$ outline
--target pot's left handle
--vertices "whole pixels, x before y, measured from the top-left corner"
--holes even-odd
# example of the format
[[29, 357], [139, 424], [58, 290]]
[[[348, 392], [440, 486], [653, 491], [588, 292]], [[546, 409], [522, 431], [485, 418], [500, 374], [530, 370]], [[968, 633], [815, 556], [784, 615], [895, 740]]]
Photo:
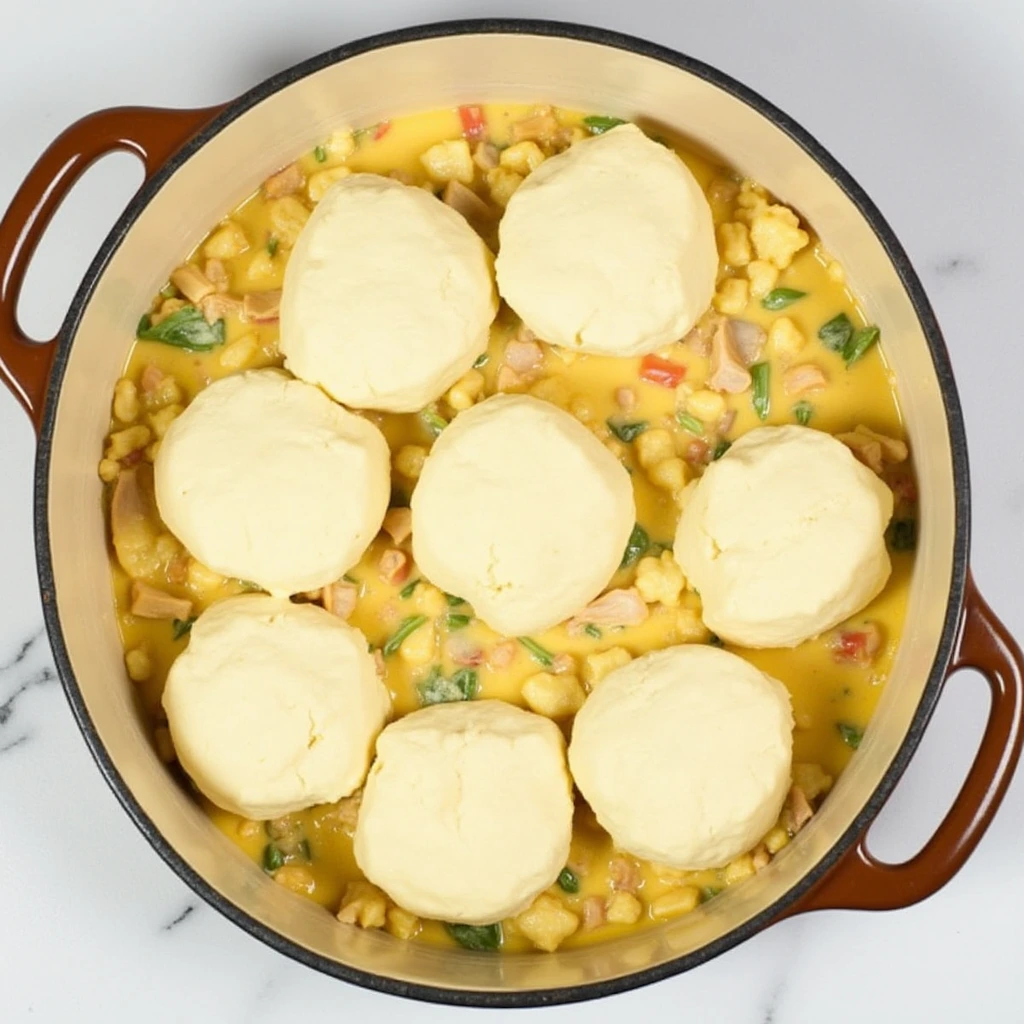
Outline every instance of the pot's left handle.
[[15, 311], [27, 268], [40, 240], [60, 204], [83, 173], [99, 158], [114, 151], [127, 151], [141, 158], [148, 179], [178, 148], [221, 109], [176, 110], [136, 107], [123, 107], [99, 111], [72, 124], [41, 155], [14, 196], [0, 223], [0, 376], [39, 429], [57, 338], [38, 340], [29, 338], [20, 328]]

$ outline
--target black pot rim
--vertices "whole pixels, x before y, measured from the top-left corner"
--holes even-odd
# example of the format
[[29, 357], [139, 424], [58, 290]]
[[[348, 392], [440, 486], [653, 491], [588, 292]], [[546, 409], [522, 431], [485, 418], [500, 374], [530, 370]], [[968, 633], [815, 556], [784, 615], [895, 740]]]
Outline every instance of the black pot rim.
[[[436, 1003], [496, 1008], [559, 1005], [623, 992], [687, 971], [737, 945], [771, 923], [828, 872], [874, 819], [912, 757], [938, 699], [957, 633], [965, 591], [970, 527], [968, 459], [962, 413], [945, 343], [924, 289], [906, 254], [885, 218], [847, 171], [804, 129], [758, 94], [709, 65], [659, 45], [618, 32], [565, 22], [502, 18], [452, 20], [386, 32], [337, 47], [279, 73], [234, 100], [143, 185], [110, 232], [77, 291], [61, 329], [47, 393], [37, 455], [34, 495], [35, 543], [44, 617], [58, 672], [75, 719], [102, 774], [135, 825], [174, 872], [212, 907], [272, 948], [319, 971], [374, 991]], [[134, 797], [100, 739], [70, 665], [56, 602], [47, 510], [51, 449], [57, 408], [70, 350], [82, 315], [100, 277], [126, 233], [170, 176], [208, 141], [253, 106], [283, 88], [330, 65], [376, 49], [439, 37], [470, 34], [517, 34], [566, 38], [632, 52], [694, 74], [750, 106], [783, 131], [832, 177], [875, 231], [908, 294], [925, 335], [942, 392], [951, 443], [955, 497], [954, 553], [949, 599], [936, 657], [914, 719], [888, 771], [848, 829], [819, 863], [781, 898], [753, 918], [704, 947], [660, 965], [609, 980], [554, 989], [508, 992], [474, 991], [407, 983], [353, 968], [304, 948], [270, 929], [212, 888], [168, 843]]]

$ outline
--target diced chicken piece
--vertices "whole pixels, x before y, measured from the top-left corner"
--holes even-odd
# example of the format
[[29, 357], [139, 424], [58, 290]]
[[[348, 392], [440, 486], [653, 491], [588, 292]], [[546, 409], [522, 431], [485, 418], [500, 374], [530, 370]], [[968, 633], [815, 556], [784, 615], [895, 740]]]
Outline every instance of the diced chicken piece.
[[389, 509], [385, 515], [382, 526], [383, 530], [390, 536], [395, 544], [401, 544], [412, 535], [412, 518], [411, 509], [406, 507], [395, 507]]
[[173, 619], [186, 620], [191, 616], [192, 602], [188, 599], [176, 597], [140, 581], [133, 581], [131, 593], [132, 598], [131, 609], [132, 614], [141, 618], [154, 619]]
[[452, 179], [446, 184], [442, 197], [444, 202], [462, 215], [471, 225], [475, 226], [486, 223], [493, 218], [491, 208], [467, 185], [456, 179]]
[[748, 321], [736, 318], [730, 318], [726, 323], [726, 328], [730, 333], [733, 348], [742, 363], [748, 367], [760, 360], [767, 338], [767, 333], [759, 325]]
[[454, 663], [461, 666], [476, 667], [484, 662], [484, 652], [479, 645], [456, 633], [448, 639], [446, 644], [447, 652]]
[[798, 763], [793, 763], [792, 770], [793, 784], [800, 788], [808, 800], [814, 800], [831, 789], [834, 779], [829, 775], [816, 763]]
[[609, 877], [611, 886], [613, 890], [626, 892], [634, 894], [639, 890], [642, 878], [639, 866], [636, 861], [629, 857], [622, 855], [616, 855], [609, 863]]
[[507, 344], [504, 355], [504, 363], [518, 374], [527, 375], [537, 370], [543, 362], [543, 351], [536, 341], [511, 340]]
[[279, 320], [279, 315], [281, 296], [281, 289], [262, 292], [248, 293], [243, 297], [242, 315], [245, 320], [258, 323], [273, 322]]
[[157, 390], [164, 379], [165, 375], [157, 366], [150, 364], [144, 368], [140, 377], [140, 384], [144, 393], [151, 394]]
[[813, 818], [813, 810], [802, 789], [794, 785], [790, 790], [786, 800], [782, 815], [783, 826], [790, 835], [795, 835]]
[[878, 622], [868, 621], [854, 629], [844, 629], [835, 631], [829, 638], [827, 642], [835, 661], [842, 664], [851, 664], [863, 667], [871, 664], [883, 644], [883, 634]]
[[240, 316], [244, 310], [242, 301], [232, 296], [223, 293], [215, 292], [206, 297], [199, 303], [199, 307], [204, 317], [209, 323], [213, 323], [228, 316]]
[[718, 313], [711, 311], [703, 316], [681, 341], [698, 355], [706, 356], [711, 352], [712, 340], [718, 330], [723, 318]]
[[707, 190], [707, 196], [710, 202], [725, 203], [730, 203], [734, 201], [739, 191], [739, 184], [732, 180], [721, 178], [715, 178], [711, 182]]
[[354, 610], [358, 599], [358, 589], [356, 585], [343, 580], [339, 580], [322, 588], [321, 595], [324, 609], [342, 619], [348, 619]]
[[230, 276], [222, 260], [214, 258], [206, 259], [204, 267], [204, 272], [205, 276], [214, 286], [218, 292], [224, 292], [228, 290], [230, 286]]
[[574, 674], [577, 670], [576, 659], [570, 654], [564, 652], [556, 655], [553, 660], [551, 670], [556, 675]]
[[783, 375], [783, 386], [786, 393], [792, 395], [796, 395], [819, 390], [825, 387], [828, 383], [828, 378], [823, 370], [815, 364], [805, 363], [787, 369]]
[[505, 364], [499, 368], [496, 380], [496, 390], [500, 392], [506, 392], [525, 387], [529, 382], [527, 377]]
[[591, 603], [581, 612], [570, 620], [567, 628], [570, 635], [580, 635], [589, 623], [600, 627], [631, 626], [640, 624], [648, 618], [649, 609], [636, 588], [619, 588], [607, 592]]
[[171, 282], [192, 304], [199, 304], [202, 300], [215, 291], [215, 285], [196, 267], [190, 264], [184, 264], [173, 271], [170, 277]]
[[382, 651], [378, 648], [373, 651], [373, 656], [376, 672], [379, 678], [384, 679], [387, 673], [386, 668], [386, 663]]
[[637, 402], [637, 395], [634, 389], [627, 387], [618, 387], [615, 392], [614, 397], [617, 405], [623, 412], [627, 413], [631, 412], [635, 409]]
[[378, 564], [378, 572], [381, 579], [385, 582], [395, 585], [403, 584], [407, 579], [411, 568], [410, 559], [406, 553], [396, 548], [389, 548], [383, 552]]
[[152, 467], [146, 464], [121, 472], [117, 479], [111, 501], [111, 524], [113, 545], [119, 564], [132, 579], [151, 576], [159, 570], [161, 561], [157, 546], [159, 531], [153, 487]]
[[593, 930], [603, 925], [606, 920], [605, 901], [603, 897], [597, 896], [590, 896], [583, 901], [583, 915], [581, 928], [584, 932]]
[[299, 192], [305, 186], [305, 178], [300, 167], [297, 163], [292, 163], [267, 179], [262, 186], [267, 199], [273, 199]]
[[717, 433], [721, 436], [727, 435], [731, 430], [735, 422], [737, 415], [737, 409], [728, 409], [717, 423]]
[[735, 348], [733, 333], [729, 327], [729, 321], [723, 319], [715, 332], [712, 343], [710, 373], [708, 385], [712, 390], [737, 394], [749, 390], [752, 382], [751, 375]]
[[899, 464], [906, 460], [909, 454], [907, 446], [904, 442], [879, 433], [861, 424], [852, 432], [837, 435], [838, 439], [847, 445], [862, 461], [878, 473], [885, 464]]
[[710, 447], [707, 442], [699, 438], [695, 438], [687, 443], [683, 455], [684, 461], [693, 466], [705, 465], [710, 461], [711, 451]]
[[531, 116], [513, 124], [512, 135], [515, 142], [526, 140], [535, 140], [546, 141], [551, 139], [557, 131], [559, 126], [557, 120], [549, 107], [540, 108]]
[[506, 640], [496, 645], [491, 651], [487, 659], [488, 666], [495, 671], [499, 671], [509, 666], [514, 661], [518, 651], [516, 642], [511, 640]]
[[474, 147], [473, 154], [473, 162], [480, 168], [485, 171], [492, 170], [499, 166], [500, 158], [500, 151], [491, 142], [480, 142]]
[[757, 846], [752, 853], [752, 863], [755, 871], [762, 871], [770, 862], [771, 857], [766, 846], [762, 843]]

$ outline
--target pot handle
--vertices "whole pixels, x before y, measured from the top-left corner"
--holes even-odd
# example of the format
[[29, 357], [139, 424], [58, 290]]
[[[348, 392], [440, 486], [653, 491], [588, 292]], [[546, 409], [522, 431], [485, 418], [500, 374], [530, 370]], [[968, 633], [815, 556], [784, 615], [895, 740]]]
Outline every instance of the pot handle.
[[16, 308], [25, 274], [39, 242], [57, 209], [78, 179], [100, 157], [119, 150], [134, 153], [143, 162], [147, 179], [189, 138], [221, 108], [178, 110], [138, 107], [120, 107], [96, 112], [72, 124], [46, 149], [29, 172], [0, 221], [0, 378], [28, 413], [38, 431], [42, 422], [43, 406], [58, 337], [40, 341], [28, 337], [17, 323]]
[[866, 847], [867, 831], [839, 861], [791, 910], [790, 914], [822, 909], [894, 909], [907, 907], [931, 895], [948, 883], [975, 849], [992, 820], [1008, 788], [1022, 749], [1022, 712], [1024, 708], [1024, 654], [979, 593], [969, 573], [957, 639], [945, 682], [961, 668], [976, 668], [987, 680], [993, 699], [979, 751], [950, 810], [920, 852], [903, 864], [887, 864], [876, 859]]

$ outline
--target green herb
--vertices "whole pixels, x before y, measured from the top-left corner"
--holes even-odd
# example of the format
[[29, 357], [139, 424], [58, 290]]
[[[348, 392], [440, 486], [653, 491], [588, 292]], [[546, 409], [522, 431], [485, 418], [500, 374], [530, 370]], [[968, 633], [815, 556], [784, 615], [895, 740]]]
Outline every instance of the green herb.
[[836, 727], [843, 741], [854, 750], [858, 749], [862, 740], [864, 732], [863, 728], [842, 722], [838, 722]]
[[382, 647], [382, 652], [386, 657], [396, 652], [405, 639], [427, 621], [427, 617], [423, 615], [415, 615], [402, 620], [397, 629]]
[[175, 298], [179, 293], [177, 288], [173, 283], [169, 283], [161, 289], [159, 294], [165, 299]]
[[847, 368], [862, 357], [878, 340], [880, 336], [880, 329], [876, 326], [870, 325], [856, 330], [844, 347], [842, 352]]
[[765, 420], [769, 414], [770, 406], [770, 364], [766, 362], [753, 364], [749, 369], [752, 377], [752, 405], [760, 420]]
[[448, 426], [448, 422], [437, 411], [433, 406], [424, 409], [420, 414], [421, 418], [430, 432], [436, 437]]
[[552, 653], [547, 650], [534, 640], [528, 637], [518, 637], [520, 643], [530, 654], [536, 661], [545, 667], [551, 667], [554, 661], [554, 657]]
[[602, 636], [602, 632], [599, 627], [592, 623], [587, 623], [584, 627], [584, 633], [595, 639], [600, 639]]
[[775, 311], [782, 310], [807, 295], [805, 291], [781, 287], [769, 291], [761, 300], [762, 307], [768, 310]]
[[720, 887], [708, 886], [706, 887], [702, 887], [700, 891], [701, 897], [701, 902], [707, 902], [719, 895], [724, 890]]
[[472, 620], [472, 616], [465, 614], [449, 613], [446, 619], [446, 626], [449, 632], [457, 631], [468, 626]]
[[916, 548], [917, 538], [917, 525], [915, 519], [899, 519], [893, 521], [889, 528], [889, 545], [895, 551], [911, 551]]
[[609, 419], [606, 424], [616, 438], [625, 443], [631, 443], [642, 433], [647, 429], [648, 425], [647, 421], [623, 422], [619, 422]]
[[478, 356], [472, 365], [475, 370], [483, 367], [488, 363], [490, 357], [488, 352], [485, 352]]
[[305, 861], [310, 862], [312, 861], [312, 854], [310, 845], [308, 839], [304, 838], [299, 842], [298, 847], [299, 851]]
[[793, 414], [798, 423], [803, 426], [807, 426], [813, 414], [814, 409], [811, 403], [805, 400], [801, 400], [794, 405], [792, 409]]
[[818, 333], [819, 340], [830, 350], [836, 352], [843, 352], [853, 333], [853, 326], [846, 313], [840, 313], [820, 327]]
[[712, 454], [712, 460], [716, 461], [719, 459], [731, 448], [732, 442], [725, 440], [720, 440], [715, 447]]
[[445, 923], [444, 928], [454, 940], [465, 949], [476, 951], [491, 951], [496, 950], [501, 947], [503, 940], [501, 923], [483, 926], [476, 926]]
[[580, 882], [578, 876], [569, 867], [565, 867], [560, 873], [557, 880], [559, 887], [567, 893], [574, 894], [579, 892], [580, 886]]
[[284, 862], [284, 857], [280, 849], [274, 843], [268, 843], [264, 848], [262, 856], [262, 862], [263, 870], [269, 873], [273, 873], [283, 866]]
[[704, 425], [702, 421], [693, 416], [679, 410], [676, 414], [677, 423], [690, 433], [699, 436], [703, 434], [704, 430]]
[[613, 128], [628, 123], [622, 119], [616, 117], [600, 115], [590, 115], [582, 119], [584, 124], [592, 134], [597, 135], [601, 134]]
[[467, 602], [459, 596], [448, 593], [445, 593], [446, 600], [449, 607], [457, 607]]
[[252, 581], [243, 579], [239, 579], [238, 582], [242, 589], [246, 591], [259, 591], [263, 589], [256, 583]]
[[358, 584], [359, 580], [350, 573], [345, 573], [342, 578], [343, 580], [352, 584]]
[[193, 305], [186, 305], [153, 326], [150, 316], [146, 315], [140, 320], [137, 330], [137, 339], [155, 341], [192, 351], [209, 351], [223, 343], [225, 339], [225, 327], [223, 319], [219, 319], [212, 323], [207, 322], [201, 311]]
[[179, 640], [191, 632], [190, 631], [196, 619], [195, 615], [185, 620], [175, 618], [172, 622], [172, 634], [175, 641]]
[[721, 648], [725, 646], [724, 642], [716, 633], [711, 633], [707, 642], [711, 646], [717, 647]]
[[277, 253], [279, 246], [279, 239], [275, 236], [271, 235], [268, 239], [266, 245], [266, 251], [272, 259]]
[[422, 706], [444, 703], [472, 700], [478, 690], [478, 675], [475, 670], [467, 668], [459, 669], [449, 678], [443, 676], [440, 666], [434, 666], [425, 680], [417, 685], [417, 691]]
[[638, 522], [630, 534], [619, 568], [627, 568], [635, 564], [650, 548], [650, 538], [645, 529]]
[[414, 579], [408, 583], [400, 590], [399, 595], [400, 599], [404, 600], [410, 598], [421, 581], [420, 579]]
[[327, 158], [327, 151], [325, 147], [319, 144], [314, 150], [314, 156], [317, 162], [320, 163], [326, 162]]

